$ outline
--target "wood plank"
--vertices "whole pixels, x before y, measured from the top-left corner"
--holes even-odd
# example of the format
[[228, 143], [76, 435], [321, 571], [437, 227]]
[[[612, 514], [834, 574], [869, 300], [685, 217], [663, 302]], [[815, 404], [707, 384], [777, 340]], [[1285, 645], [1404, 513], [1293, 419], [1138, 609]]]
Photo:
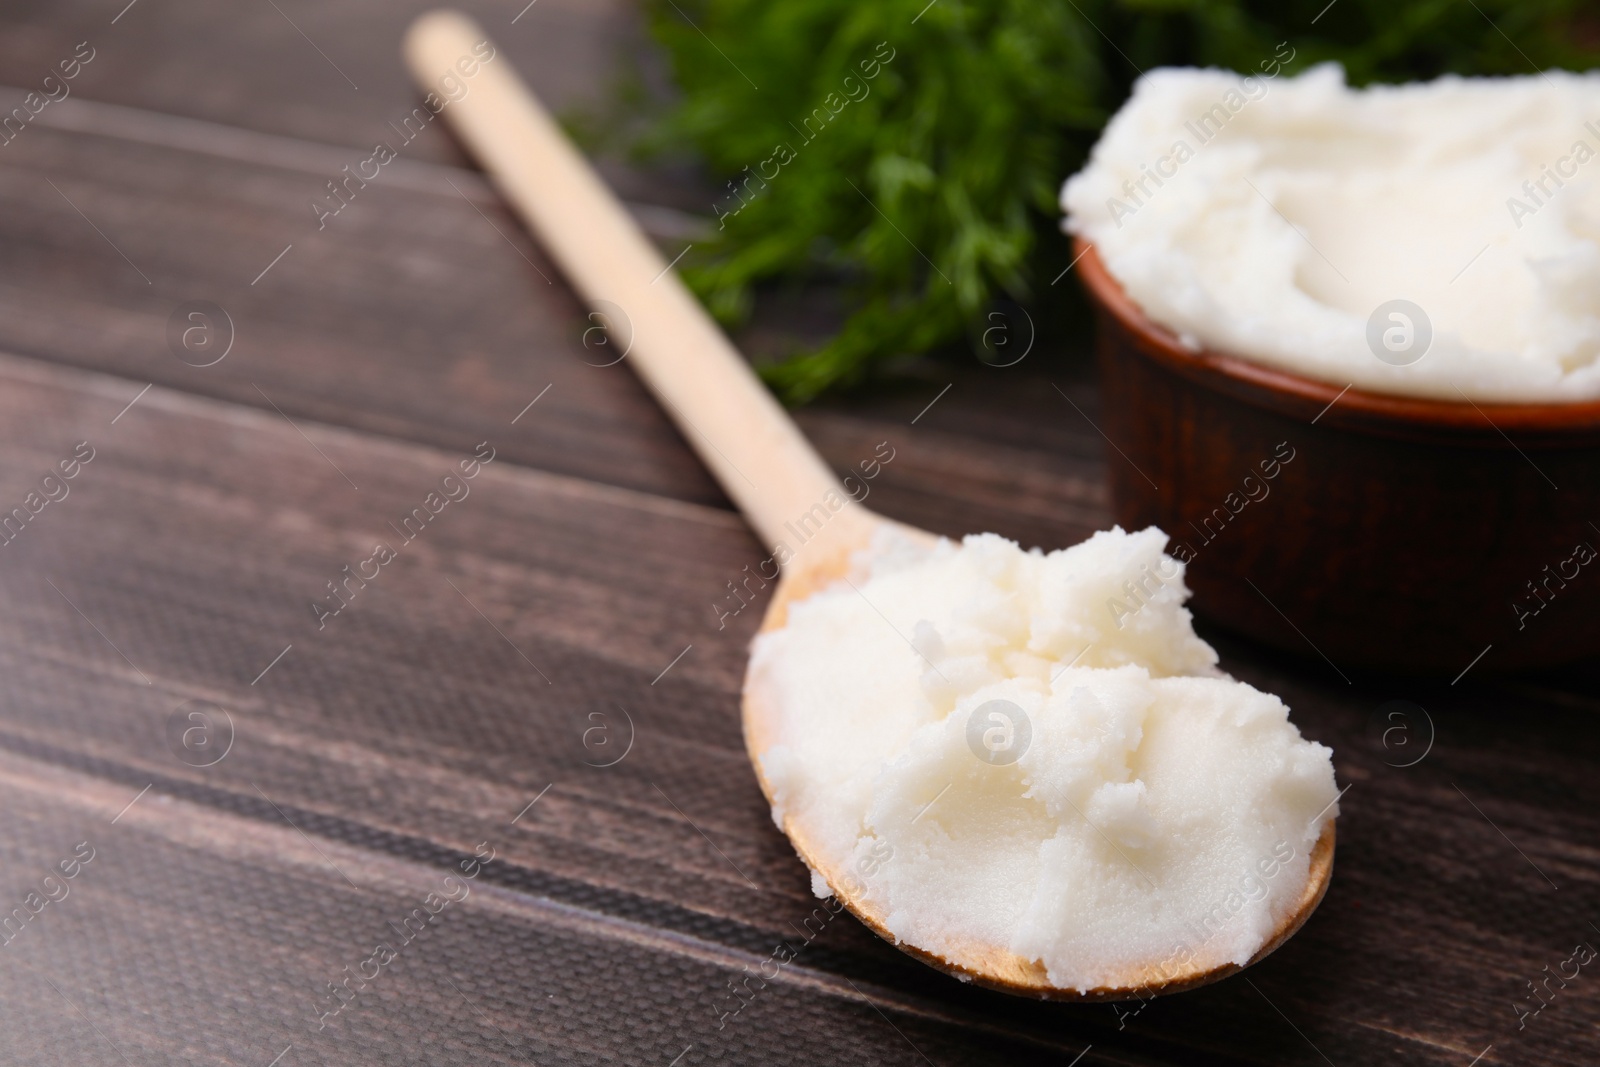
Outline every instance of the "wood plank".
[[[894, 992], [845, 981], [797, 962], [784, 968], [731, 1023], [715, 1026], [729, 976], [765, 958], [504, 888], [507, 860], [475, 847], [434, 865], [300, 835], [275, 813], [233, 813], [152, 792], [110, 823], [130, 792], [97, 779], [0, 752], [0, 799], [17, 817], [8, 828], [9, 851], [34, 889], [62, 857], [91, 856], [71, 880], [56, 879], [54, 900], [12, 934], [0, 983], [7, 1052], [21, 1063], [67, 1064], [180, 1062], [214, 1064], [425, 1062], [437, 1064], [634, 1062], [700, 1064], [761, 1054], [775, 1036], [797, 1056], [902, 1064], [916, 1059], [911, 1042], [950, 1063], [981, 1063], [996, 1046], [1021, 1054], [1060, 1054], [1068, 1046], [1019, 1040], [992, 1028], [959, 1027], [922, 1011], [896, 1011]], [[863, 998], [897, 1014], [892, 1026]]]
[[[0, 15], [0, 84], [30, 90], [83, 40], [94, 48], [94, 57], [71, 84], [72, 93], [90, 99], [350, 147], [364, 147], [418, 103], [418, 95], [399, 60], [401, 35], [416, 15], [438, 5], [427, 0], [320, 4], [299, 0], [277, 0], [275, 4], [221, 6], [192, 0], [139, 0], [110, 5], [92, 0], [63, 0], [59, 3], [14, 3]], [[648, 60], [639, 24], [623, 0], [541, 0], [517, 18], [523, 6], [470, 1], [456, 5], [480, 20], [506, 54], [557, 109], [597, 105], [625, 68]], [[461, 163], [462, 157], [448, 138], [432, 135], [412, 150], [432, 162]], [[19, 100], [0, 96], [7, 111]]]
[[[582, 343], [591, 321], [477, 174], [400, 159], [320, 232], [306, 204], [346, 152], [68, 102], [0, 154], [0, 193], [18, 208], [0, 217], [0, 344], [10, 350], [306, 418], [449, 448], [464, 448], [539, 402], [496, 440], [509, 459], [551, 471], [726, 508], [724, 498], [624, 363]], [[1076, 541], [1106, 521], [1098, 473], [1104, 446], [1091, 424], [1097, 398], [1082, 386], [1088, 366], [1040, 353], [1033, 362], [1002, 370], [974, 363], [919, 385], [914, 379], [874, 407], [847, 400], [802, 413], [802, 425], [838, 470], [853, 470], [887, 440], [897, 456], [874, 491], [880, 508], [943, 533], [966, 533], [976, 507], [994, 531], [1050, 548]], [[205, 299], [226, 309], [235, 345], [215, 366], [195, 367], [173, 355], [167, 329], [176, 308]], [[1050, 383], [1055, 373], [1086, 414], [1075, 411]]]
[[[66, 499], [46, 507], [0, 559], [7, 614], [0, 618], [0, 744], [34, 776], [69, 773], [97, 780], [57, 791], [105, 817], [147, 783], [170, 804], [269, 826], [283, 836], [283, 810], [322, 848], [378, 869], [396, 861], [439, 872], [482, 839], [504, 842], [501, 888], [518, 907], [565, 907], [728, 959], [710, 970], [713, 989], [813, 908], [804, 873], [769, 820], [739, 745], [735, 701], [753, 610], [717, 630], [705, 597], [758, 550], [735, 518], [722, 511], [520, 468], [497, 459], [320, 632], [306, 603], [449, 470], [456, 453], [382, 439], [155, 388], [112, 424], [138, 383], [8, 357], [0, 361], [0, 497], [20, 500], [34, 478], [82, 438], [97, 448]], [[1531, 1063], [1577, 1062], [1593, 1044], [1587, 986], [1576, 982], [1521, 1035], [1511, 1008], [1530, 979], [1584, 938], [1597, 880], [1598, 789], [1589, 770], [1600, 751], [1585, 713], [1486, 688], [1417, 693], [1392, 680], [1353, 688], [1227, 644], [1225, 667], [1289, 700], [1305, 733], [1333, 744], [1345, 796], [1338, 869], [1327, 901], [1302, 934], [1243, 980], [1160, 1001], [1121, 1019], [1113, 1008], [1031, 1004], [969, 989], [912, 963], [847, 919], [805, 961], [829, 992], [729, 1024], [743, 1053], [795, 1064], [829, 1056], [815, 1036], [880, 1024], [883, 1062], [921, 1062], [842, 988], [860, 985], [934, 1062], [991, 1062], [1001, 1030], [1036, 1055], [1067, 1061], [1088, 1043], [1109, 1062], [1355, 1063], [1395, 1054], [1416, 1063], [1461, 1064], [1493, 1042], [1496, 1057]], [[686, 965], [591, 938], [563, 949], [541, 918], [532, 934], [484, 933], [519, 947], [495, 959], [509, 1024], [555, 971], [518, 961], [557, 958], [574, 974], [611, 973], [614, 988], [670, 987]], [[133, 948], [184, 919], [153, 902], [190, 884], [230, 887], [209, 895], [200, 937], [227, 925], [238, 887], [270, 880], [213, 842], [185, 860], [152, 859], [147, 872], [189, 870], [82, 913], [100, 929], [132, 929]], [[216, 966], [158, 955], [176, 1001], [142, 999], [133, 949], [65, 974], [92, 1014], [162, 1017], [216, 984]], [[166, 747], [165, 720], [182, 702], [202, 697], [232, 709], [239, 736], [226, 758], [208, 769], [181, 764]], [[1389, 768], [1365, 735], [1372, 708], [1398, 695], [1422, 701], [1439, 731], [1432, 752], [1414, 768]], [[636, 746], [616, 767], [589, 768], [581, 733], [620, 704], [634, 717]], [[554, 1020], [529, 1030], [648, 1063], [618, 1013], [606, 1040]], [[260, 953], [286, 956], [332, 935], [319, 916], [298, 941], [270, 948], [287, 917], [259, 890]], [[95, 1037], [25, 997], [15, 1010], [39, 1009], [41, 1038], [86, 1053]], [[7, 832], [8, 850], [50, 863], [56, 835]], [[327, 893], [292, 879], [282, 890], [302, 907]], [[671, 999], [636, 1009], [668, 1016], [706, 1010]], [[48, 805], [20, 800], [6, 807], [48, 821]], [[593, 983], [569, 994], [575, 1011], [599, 995]], [[670, 1024], [657, 1047], [697, 1039]], [[47, 955], [53, 966], [76, 960], [62, 940]]]

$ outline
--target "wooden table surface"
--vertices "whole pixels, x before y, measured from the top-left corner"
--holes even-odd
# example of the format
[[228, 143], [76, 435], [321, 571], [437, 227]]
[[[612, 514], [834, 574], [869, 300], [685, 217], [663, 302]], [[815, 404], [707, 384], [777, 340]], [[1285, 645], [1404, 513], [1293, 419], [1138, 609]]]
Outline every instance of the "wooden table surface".
[[[816, 907], [802, 866], [772, 824], [741, 746], [736, 696], [760, 604], [718, 623], [727, 583], [765, 553], [625, 366], [594, 367], [577, 300], [440, 127], [424, 131], [320, 232], [309, 202], [416, 105], [397, 47], [421, 1], [15, 0], [0, 15], [0, 104], [18, 106], [60, 60], [93, 49], [65, 101], [49, 103], [0, 148], [0, 509], [38, 510], [0, 550], [0, 909], [0, 1062], [23, 1064], [850, 1064], [1581, 1064], [1600, 1060], [1600, 973], [1569, 963], [1579, 942], [1600, 943], [1600, 706], [1592, 670], [1513, 679], [1341, 677], [1316, 657], [1289, 659], [1204, 628], [1234, 675], [1285, 697], [1305, 734], [1332, 745], [1344, 799], [1333, 888], [1302, 934], [1245, 977], [1144, 1005], [1043, 1005], [971, 989], [912, 962], [850, 920], [834, 924], [734, 1017], [728, 982], [755, 967]], [[901, 386], [800, 412], [802, 426], [837, 468], [893, 447], [869, 501], [886, 514], [951, 535], [986, 529], [1054, 549], [1109, 524], [1094, 378], [1082, 353], [1041, 351], [1008, 369], [936, 363]], [[633, 8], [617, 0], [469, 4], [539, 91], [562, 109], [593, 105], [624, 66], [661, 81]], [[605, 170], [669, 251], [710, 203], [692, 172]], [[219, 363], [175, 357], [168, 321], [195, 300], [225, 308], [233, 343]], [[393, 529], [474, 451], [494, 459], [411, 540]], [[311, 606], [381, 541], [396, 555], [321, 628]], [[1423, 707], [1386, 739], [1373, 716], [1395, 699]], [[329, 984], [365, 969], [379, 941], [395, 952], [340, 1000]], [[751, 339], [792, 328], [778, 314]]]

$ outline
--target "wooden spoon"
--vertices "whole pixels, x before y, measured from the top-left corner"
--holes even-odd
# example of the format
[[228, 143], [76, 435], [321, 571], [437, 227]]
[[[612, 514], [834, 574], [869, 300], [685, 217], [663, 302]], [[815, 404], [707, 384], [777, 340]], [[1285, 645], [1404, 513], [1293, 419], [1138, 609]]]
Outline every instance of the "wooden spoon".
[[[762, 631], [783, 627], [789, 606], [845, 576], [853, 554], [867, 547], [882, 527], [932, 543], [934, 536], [878, 516], [857, 504], [538, 101], [476, 23], [454, 11], [436, 11], [420, 17], [408, 31], [404, 50], [414, 75], [428, 94], [426, 107], [445, 118], [512, 206], [592, 306], [590, 340], [610, 344], [609, 359], [623, 353], [766, 544], [797, 540], [787, 528], [822, 502], [842, 502], [799, 553], [785, 562]], [[973, 943], [941, 956], [900, 943], [901, 949], [937, 968], [991, 988], [1035, 997], [1108, 1000], [1150, 996], [1205, 984], [1240, 969], [1234, 965], [1172, 973], [1152, 964], [1112, 986], [1081, 990], [1053, 986], [1041, 963], [1019, 957], [1001, 946]], [[1331, 820], [1312, 852], [1309, 877], [1298, 904], [1250, 962], [1263, 958], [1298, 930], [1326, 893], [1335, 849]], [[835, 888], [845, 906], [880, 936], [893, 941], [882, 914], [846, 889], [855, 879], [830, 865], [790, 818], [784, 827], [800, 856]], [[747, 686], [743, 701], [743, 725], [747, 748], [769, 803], [773, 792], [761, 771], [761, 759], [777, 729], [775, 712], [752, 697]]]

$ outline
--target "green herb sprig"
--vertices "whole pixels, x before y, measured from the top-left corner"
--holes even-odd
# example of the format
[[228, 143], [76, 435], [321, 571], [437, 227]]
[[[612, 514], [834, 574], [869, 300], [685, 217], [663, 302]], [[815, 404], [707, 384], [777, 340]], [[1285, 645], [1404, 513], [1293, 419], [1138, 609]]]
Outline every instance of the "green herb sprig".
[[652, 133], [655, 144], [689, 144], [727, 185], [708, 210], [719, 222], [710, 242], [699, 242], [685, 277], [718, 318], [733, 326], [750, 314], [757, 285], [773, 278], [843, 280], [851, 297], [850, 314], [831, 340], [762, 368], [767, 381], [791, 404], [858, 383], [889, 358], [933, 350], [970, 334], [1002, 295], [1038, 309], [1066, 245], [1055, 233], [1058, 193], [1141, 72], [1161, 65], [1217, 66], [1251, 73], [1284, 40], [1295, 50], [1291, 74], [1330, 58], [1343, 63], [1353, 84], [1464, 74], [1530, 73], [1545, 66], [1588, 67], [1600, 56], [1600, 32], [1575, 0], [1291, 0], [856, 0], [645, 0], [653, 35], [665, 50], [682, 97]]

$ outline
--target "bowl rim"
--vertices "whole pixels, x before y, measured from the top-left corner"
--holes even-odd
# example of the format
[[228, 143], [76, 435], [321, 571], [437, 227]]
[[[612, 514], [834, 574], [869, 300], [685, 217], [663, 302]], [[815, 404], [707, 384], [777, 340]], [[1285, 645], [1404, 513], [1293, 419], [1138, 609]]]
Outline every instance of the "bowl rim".
[[1600, 400], [1557, 403], [1495, 403], [1459, 402], [1367, 391], [1350, 386], [1342, 387], [1222, 352], [1186, 347], [1174, 333], [1152, 321], [1110, 273], [1092, 241], [1076, 235], [1073, 246], [1078, 272], [1094, 303], [1114, 317], [1132, 335], [1143, 353], [1181, 374], [1266, 407], [1301, 414], [1314, 413], [1319, 420], [1378, 429], [1432, 427], [1443, 430], [1503, 436], [1508, 429], [1560, 434], [1567, 432], [1592, 434], [1600, 430]]

